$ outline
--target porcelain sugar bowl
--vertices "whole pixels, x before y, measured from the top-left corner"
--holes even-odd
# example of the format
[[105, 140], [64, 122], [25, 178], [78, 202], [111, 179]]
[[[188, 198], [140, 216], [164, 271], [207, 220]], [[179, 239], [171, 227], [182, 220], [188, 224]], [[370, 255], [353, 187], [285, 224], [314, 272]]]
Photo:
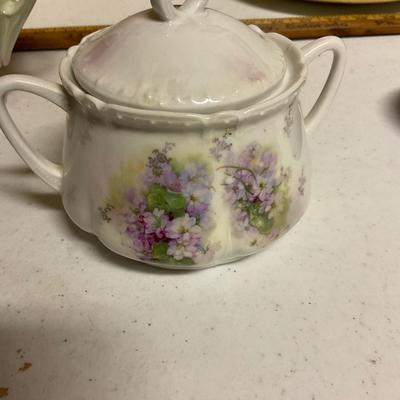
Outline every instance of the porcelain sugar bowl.
[[[115, 252], [135, 260], [165, 268], [192, 269], [213, 266], [241, 258], [264, 249], [291, 228], [303, 215], [308, 202], [310, 170], [305, 134], [316, 126], [336, 92], [344, 69], [345, 49], [341, 40], [335, 37], [322, 38], [300, 49], [288, 39], [276, 33], [265, 34], [255, 26], [248, 26], [220, 12], [206, 8], [207, 0], [188, 0], [178, 9], [168, 0], [152, 0], [152, 9], [139, 13], [83, 39], [80, 45], [70, 49], [60, 65], [61, 85], [21, 75], [9, 75], [0, 79], [0, 125], [17, 152], [38, 176], [60, 193], [66, 213], [80, 228], [97, 236], [104, 245]], [[62, 165], [57, 165], [46, 159], [27, 143], [15, 125], [5, 105], [6, 94], [15, 90], [30, 92], [47, 99], [67, 112], [67, 122]], [[333, 63], [325, 85], [312, 110], [303, 118], [298, 95], [307, 75], [307, 65], [326, 50], [333, 52]]]

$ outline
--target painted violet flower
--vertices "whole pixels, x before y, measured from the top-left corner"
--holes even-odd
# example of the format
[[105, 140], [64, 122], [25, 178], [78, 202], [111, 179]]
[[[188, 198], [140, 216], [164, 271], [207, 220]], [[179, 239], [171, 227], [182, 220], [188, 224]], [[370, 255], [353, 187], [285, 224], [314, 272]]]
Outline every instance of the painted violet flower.
[[231, 153], [227, 164], [220, 168], [224, 170], [225, 176], [224, 184], [227, 201], [231, 204], [235, 220], [235, 227], [240, 232], [247, 232], [253, 246], [258, 245], [260, 236], [270, 237], [274, 231], [275, 236], [276, 229], [284, 225], [289, 205], [289, 194], [288, 184], [290, 180], [290, 169], [281, 168], [278, 173], [277, 165], [278, 161], [275, 153], [255, 142], [248, 145], [243, 151], [236, 155]]
[[132, 248], [141, 258], [158, 262], [175, 264], [179, 263], [188, 264], [203, 262], [207, 259], [211, 260], [217, 248], [205, 242], [207, 232], [211, 225], [210, 208], [212, 197], [212, 180], [209, 172], [205, 164], [199, 161], [184, 164], [178, 163], [168, 156], [174, 145], [168, 142], [161, 150], [154, 150], [149, 158], [145, 169], [139, 179], [143, 185], [142, 191], [130, 189], [124, 194], [125, 207], [122, 214], [125, 225], [125, 234]]
[[192, 217], [185, 213], [184, 217], [177, 218], [171, 221], [168, 226], [166, 230], [166, 236], [171, 239], [180, 239], [184, 241], [188, 241], [196, 238], [196, 239], [200, 238], [201, 229], [196, 223], [196, 219]]

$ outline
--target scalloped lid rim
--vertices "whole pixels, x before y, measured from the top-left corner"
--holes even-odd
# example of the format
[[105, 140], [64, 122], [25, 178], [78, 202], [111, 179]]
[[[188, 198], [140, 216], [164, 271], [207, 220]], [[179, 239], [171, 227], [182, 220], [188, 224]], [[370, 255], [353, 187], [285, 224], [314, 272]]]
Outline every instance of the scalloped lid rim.
[[66, 91], [82, 106], [106, 118], [119, 122], [124, 121], [130, 125], [140, 121], [147, 121], [150, 126], [154, 124], [162, 126], [168, 125], [177, 127], [184, 126], [199, 125], [203, 126], [228, 125], [249, 119], [255, 116], [262, 116], [267, 111], [287, 102], [295, 96], [306, 80], [307, 70], [303, 54], [294, 43], [282, 35], [275, 33], [266, 34], [278, 44], [284, 53], [290, 67], [280, 87], [273, 96], [268, 96], [256, 103], [239, 110], [219, 111], [208, 114], [169, 111], [149, 110], [119, 105], [114, 103], [108, 103], [85, 91], [75, 79], [72, 69], [72, 59], [79, 46], [71, 47], [61, 62], [59, 68], [60, 77]]
[[282, 50], [273, 41], [239, 21], [215, 10], [205, 9], [204, 11], [166, 22], [154, 16], [154, 10], [147, 10], [129, 17], [113, 26], [84, 38], [74, 56], [72, 66], [75, 78], [86, 91], [106, 102], [137, 108], [158, 110], [205, 113], [234, 109], [240, 109], [259, 100], [274, 91], [278, 87], [285, 75], [287, 67]]

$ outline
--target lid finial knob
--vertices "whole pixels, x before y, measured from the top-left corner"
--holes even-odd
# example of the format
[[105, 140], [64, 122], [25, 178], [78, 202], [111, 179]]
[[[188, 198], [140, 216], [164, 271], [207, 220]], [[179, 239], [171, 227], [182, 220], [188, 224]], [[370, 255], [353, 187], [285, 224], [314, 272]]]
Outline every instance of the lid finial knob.
[[193, 14], [199, 11], [203, 11], [208, 1], [209, 0], [186, 0], [183, 4], [179, 9], [175, 8], [171, 0], [151, 0], [151, 4], [156, 13], [165, 21], [170, 21], [180, 16], [187, 14]]

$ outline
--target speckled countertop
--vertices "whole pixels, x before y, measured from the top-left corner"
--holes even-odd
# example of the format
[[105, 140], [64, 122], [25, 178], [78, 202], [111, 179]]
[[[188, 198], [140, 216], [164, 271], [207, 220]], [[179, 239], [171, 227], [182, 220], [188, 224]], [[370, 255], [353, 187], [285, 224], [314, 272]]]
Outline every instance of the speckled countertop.
[[[348, 65], [343, 84], [329, 113], [317, 132], [309, 140], [314, 168], [312, 201], [304, 218], [287, 236], [266, 252], [237, 263], [199, 272], [181, 273], [152, 269], [114, 255], [97, 243], [96, 239], [74, 227], [67, 219], [58, 196], [29, 171], [4, 138], [0, 139], [0, 397], [35, 400], [44, 399], [138, 399], [210, 400], [289, 399], [302, 400], [363, 399], [400, 400], [400, 37], [347, 38]], [[29, 95], [13, 94], [10, 98], [10, 107], [23, 130], [45, 155], [56, 161], [60, 159], [65, 115], [53, 106]], [[57, 64], [64, 52], [18, 53], [4, 73], [27, 73], [57, 81]], [[306, 109], [321, 84], [330, 58], [324, 56], [311, 67], [309, 81], [303, 95]], [[221, 1], [225, 11], [249, 8], [249, 13], [262, 6], [261, 2]], [[261, 15], [276, 14], [279, 2], [271, 2], [273, 9], [264, 8]], [[290, 3], [282, 1], [282, 13], [290, 13]], [[39, 6], [29, 23], [38, 22]], [[59, 12], [61, 25], [66, 13]]]

